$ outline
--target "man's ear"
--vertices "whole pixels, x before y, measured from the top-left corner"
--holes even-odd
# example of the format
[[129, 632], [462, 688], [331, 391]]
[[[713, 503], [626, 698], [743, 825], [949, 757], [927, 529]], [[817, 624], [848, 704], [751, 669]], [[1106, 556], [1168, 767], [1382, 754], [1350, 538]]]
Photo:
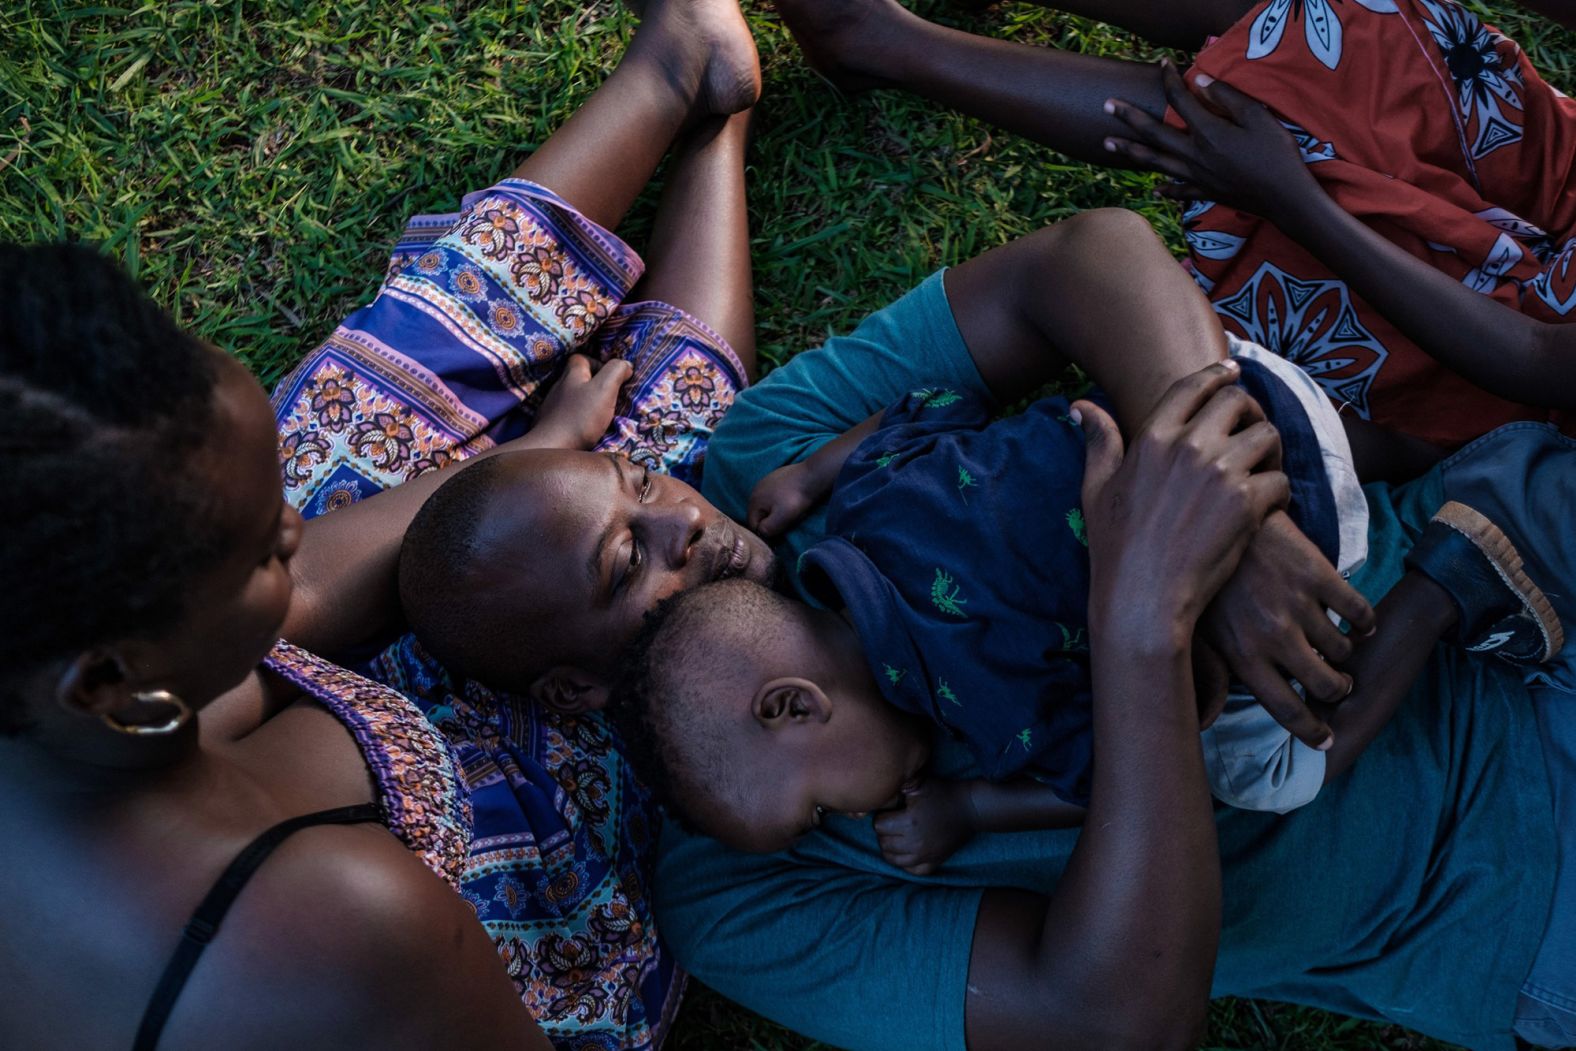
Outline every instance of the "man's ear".
[[599, 676], [572, 665], [556, 665], [536, 677], [526, 692], [533, 700], [557, 712], [573, 715], [604, 708], [608, 702], [611, 690], [609, 683]]
[[136, 689], [130, 682], [126, 660], [122, 654], [112, 649], [98, 648], [80, 653], [65, 663], [55, 683], [55, 697], [60, 706], [73, 714], [99, 717], [124, 710], [134, 704], [132, 696]]
[[825, 723], [832, 715], [832, 701], [814, 681], [797, 677], [778, 677], [762, 683], [752, 700], [752, 715], [761, 726], [767, 729], [775, 729], [807, 723]]

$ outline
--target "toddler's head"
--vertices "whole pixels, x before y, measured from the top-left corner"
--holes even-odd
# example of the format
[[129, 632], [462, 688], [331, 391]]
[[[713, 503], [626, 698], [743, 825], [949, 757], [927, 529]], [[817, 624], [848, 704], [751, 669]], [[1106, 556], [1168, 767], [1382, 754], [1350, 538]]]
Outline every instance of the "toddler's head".
[[891, 805], [928, 759], [929, 735], [924, 724], [884, 701], [863, 657], [856, 632], [835, 612], [810, 608], [747, 580], [731, 580], [684, 592], [664, 602], [651, 616], [631, 649], [613, 708], [635, 768], [680, 821], [737, 849], [766, 853], [784, 850], [828, 813], [859, 815]]

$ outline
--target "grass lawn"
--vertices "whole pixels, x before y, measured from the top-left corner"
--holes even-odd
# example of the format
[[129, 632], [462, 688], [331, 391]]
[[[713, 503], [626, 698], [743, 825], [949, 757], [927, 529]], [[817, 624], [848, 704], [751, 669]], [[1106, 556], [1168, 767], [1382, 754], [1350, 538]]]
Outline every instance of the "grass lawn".
[[[494, 181], [561, 122], [613, 66], [634, 22], [614, 3], [324, 0], [176, 0], [96, 6], [10, 0], [0, 6], [0, 239], [71, 238], [98, 243], [125, 262], [186, 327], [238, 355], [268, 384], [377, 287], [385, 252], [409, 212], [451, 210], [461, 193]], [[749, 174], [762, 358], [777, 364], [894, 298], [928, 273], [1084, 208], [1119, 204], [1140, 210], [1179, 248], [1176, 212], [1148, 195], [1152, 177], [1095, 169], [898, 94], [843, 98], [808, 71], [775, 16], [752, 1], [750, 14], [765, 65], [765, 96]], [[1205, 1047], [1321, 1051], [1444, 1047], [1401, 1030], [1278, 1005], [1228, 1001], [1215, 1005]], [[925, 12], [979, 32], [1099, 54], [1149, 56], [1153, 50], [1103, 25], [1015, 4], [970, 17], [929, 4]], [[817, 1048], [696, 986], [669, 1046], [675, 1050]], [[1555, 29], [1504, 1], [1468, 3], [1523, 44], [1554, 85], [1576, 91], [1576, 35]], [[638, 247], [649, 221], [649, 199], [621, 232]]]

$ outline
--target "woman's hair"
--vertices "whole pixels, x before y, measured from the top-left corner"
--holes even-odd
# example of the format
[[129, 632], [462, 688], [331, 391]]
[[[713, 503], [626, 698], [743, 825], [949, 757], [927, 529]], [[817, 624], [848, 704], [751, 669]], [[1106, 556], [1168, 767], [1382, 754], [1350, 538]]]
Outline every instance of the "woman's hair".
[[0, 734], [25, 730], [18, 693], [20, 683], [48, 663], [115, 639], [153, 634], [174, 626], [193, 582], [216, 564], [224, 545], [201, 485], [186, 470], [211, 429], [218, 359], [152, 302], [126, 273], [96, 251], [75, 244], [0, 245]]

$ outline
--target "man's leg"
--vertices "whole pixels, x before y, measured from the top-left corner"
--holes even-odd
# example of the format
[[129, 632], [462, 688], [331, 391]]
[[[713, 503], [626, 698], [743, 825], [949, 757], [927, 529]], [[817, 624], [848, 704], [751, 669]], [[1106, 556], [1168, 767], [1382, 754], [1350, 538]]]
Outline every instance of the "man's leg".
[[661, 300], [701, 319], [723, 337], [738, 356], [750, 381], [756, 378], [755, 328], [743, 160], [748, 142], [750, 115], [742, 112], [729, 117], [713, 117], [696, 126], [676, 147], [650, 241], [645, 250], [647, 274], [629, 295], [630, 301]]
[[879, 87], [901, 88], [1051, 146], [1079, 159], [1106, 164], [1121, 162], [1102, 145], [1107, 136], [1122, 134], [1123, 125], [1102, 110], [1107, 98], [1123, 98], [1158, 117], [1166, 108], [1157, 65], [1096, 57], [982, 37], [936, 25], [909, 12], [892, 0], [778, 0], [778, 8], [812, 65], [838, 85], [851, 90]]
[[617, 69], [563, 125], [512, 173], [549, 188], [603, 227], [615, 229], [681, 130], [710, 115], [735, 113], [751, 107], [760, 93], [760, 71], [752, 37], [735, 0], [648, 0], [638, 29]]

